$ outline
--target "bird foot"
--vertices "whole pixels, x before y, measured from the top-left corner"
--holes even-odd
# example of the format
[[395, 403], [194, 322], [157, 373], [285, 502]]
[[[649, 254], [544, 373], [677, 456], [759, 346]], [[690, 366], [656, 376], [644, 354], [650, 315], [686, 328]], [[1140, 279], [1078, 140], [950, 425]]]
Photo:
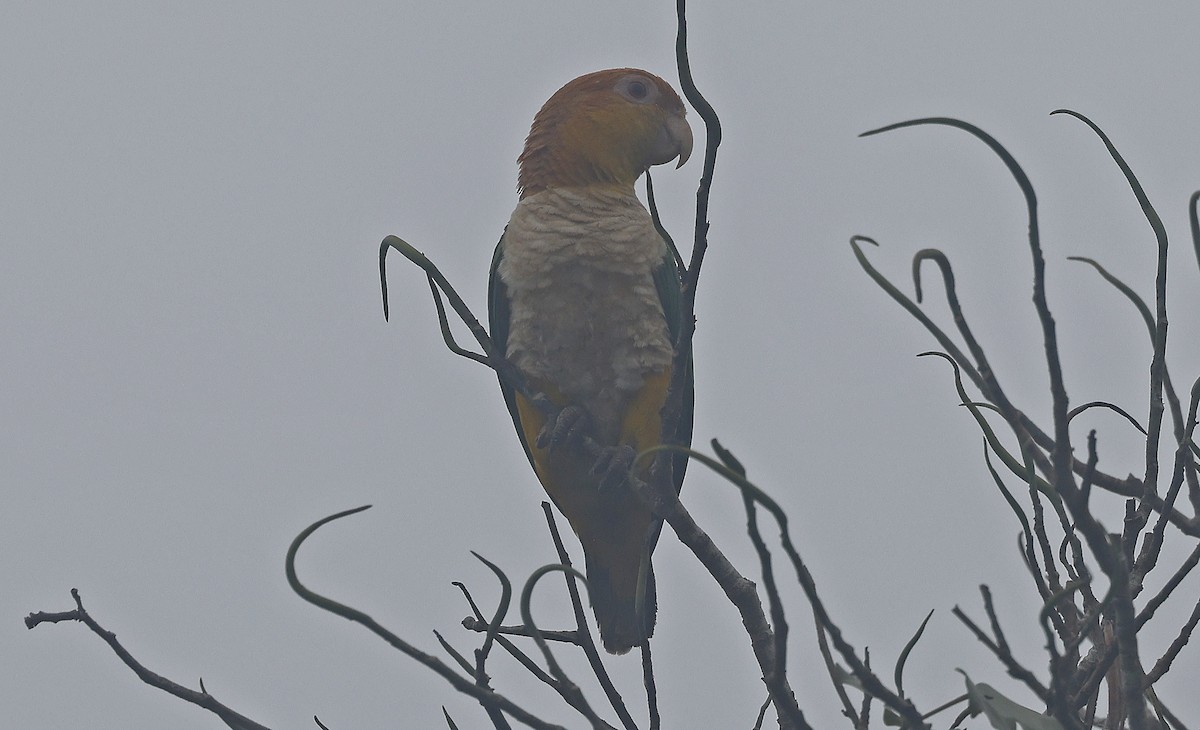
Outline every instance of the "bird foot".
[[569, 405], [561, 409], [555, 418], [547, 420], [537, 437], [535, 443], [538, 448], [546, 448], [553, 449], [569, 444], [579, 444], [589, 428], [589, 416], [583, 408], [577, 406]]
[[636, 457], [636, 453], [630, 445], [619, 445], [621, 446], [607, 447], [603, 448], [600, 455], [590, 471], [590, 475], [599, 477], [599, 486], [601, 490], [611, 489], [623, 485], [629, 477], [630, 470]]

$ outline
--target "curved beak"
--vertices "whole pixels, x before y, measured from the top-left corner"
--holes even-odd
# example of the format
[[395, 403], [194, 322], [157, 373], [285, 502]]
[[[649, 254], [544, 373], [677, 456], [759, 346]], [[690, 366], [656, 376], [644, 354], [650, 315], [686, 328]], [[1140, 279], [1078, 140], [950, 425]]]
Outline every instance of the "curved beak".
[[682, 167], [691, 155], [693, 147], [693, 137], [691, 128], [683, 116], [670, 115], [667, 121], [667, 130], [677, 143], [678, 161], [676, 168]]
[[668, 115], [660, 131], [653, 150], [650, 165], [664, 164], [678, 158], [677, 168], [683, 165], [690, 156], [693, 148], [693, 141], [692, 130], [684, 117], [680, 114], [673, 113]]

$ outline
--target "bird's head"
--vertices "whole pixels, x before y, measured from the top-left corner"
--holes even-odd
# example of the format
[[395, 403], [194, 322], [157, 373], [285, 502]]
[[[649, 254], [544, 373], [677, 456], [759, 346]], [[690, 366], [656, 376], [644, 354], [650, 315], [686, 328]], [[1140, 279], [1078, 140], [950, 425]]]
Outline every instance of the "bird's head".
[[624, 68], [599, 71], [576, 78], [557, 91], [543, 106], [535, 117], [523, 151], [519, 158], [519, 187], [522, 197], [553, 187], [602, 184], [632, 187], [637, 178], [651, 166], [670, 162], [678, 157], [680, 167], [690, 156], [693, 141], [682, 100], [666, 81], [643, 70]]

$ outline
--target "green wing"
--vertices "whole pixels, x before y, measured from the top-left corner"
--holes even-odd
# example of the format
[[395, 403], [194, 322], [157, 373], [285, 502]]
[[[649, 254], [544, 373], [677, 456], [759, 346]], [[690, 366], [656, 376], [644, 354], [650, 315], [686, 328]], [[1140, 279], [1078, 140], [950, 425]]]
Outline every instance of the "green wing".
[[[672, 250], [669, 250], [653, 274], [655, 284], [674, 347], [678, 348], [679, 339], [683, 329], [682, 312], [681, 272]], [[686, 360], [683, 384], [683, 400], [679, 423], [671, 442], [690, 448], [693, 432], [694, 406], [694, 374], [692, 357], [690, 352]], [[656, 519], [647, 538], [648, 549], [644, 556], [642, 569], [647, 578], [646, 599], [650, 616], [656, 612], [656, 591], [653, 572], [650, 568], [650, 557], [657, 544], [662, 528], [662, 520]], [[672, 463], [672, 476], [676, 492], [680, 492], [689, 460], [685, 454], [675, 454]]]
[[[506, 287], [500, 277], [498, 270], [503, 257], [504, 239], [503, 234], [495, 249], [489, 273], [488, 300], [488, 316], [490, 335], [498, 354], [505, 354], [507, 350], [507, 340], [509, 333], [511, 311]], [[517, 434], [532, 467], [534, 463], [529, 445], [526, 441], [517, 408], [514, 391], [500, 379], [500, 386]]]
[[[681, 272], [673, 253], [669, 250], [658, 267], [653, 273], [654, 281], [667, 323], [673, 344], [677, 347], [683, 329], [682, 312]], [[694, 373], [690, 352], [686, 364], [687, 369], [684, 378], [683, 406], [678, 427], [672, 440], [676, 445], [691, 446], [694, 412]], [[673, 477], [677, 493], [681, 487], [688, 460], [685, 455], [676, 455], [673, 464]]]

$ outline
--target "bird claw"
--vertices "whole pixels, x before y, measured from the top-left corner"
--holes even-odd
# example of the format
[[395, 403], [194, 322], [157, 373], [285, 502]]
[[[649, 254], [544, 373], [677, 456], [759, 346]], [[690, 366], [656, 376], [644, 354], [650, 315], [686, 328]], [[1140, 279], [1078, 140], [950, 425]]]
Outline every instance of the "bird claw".
[[537, 437], [535, 443], [538, 448], [548, 448], [552, 449], [571, 443], [579, 443], [589, 427], [589, 420], [587, 412], [581, 407], [569, 405], [561, 409], [555, 418], [547, 420]]
[[599, 488], [603, 490], [619, 487], [626, 482], [637, 453], [628, 445], [602, 448], [601, 454], [591, 469], [590, 474], [599, 478]]

